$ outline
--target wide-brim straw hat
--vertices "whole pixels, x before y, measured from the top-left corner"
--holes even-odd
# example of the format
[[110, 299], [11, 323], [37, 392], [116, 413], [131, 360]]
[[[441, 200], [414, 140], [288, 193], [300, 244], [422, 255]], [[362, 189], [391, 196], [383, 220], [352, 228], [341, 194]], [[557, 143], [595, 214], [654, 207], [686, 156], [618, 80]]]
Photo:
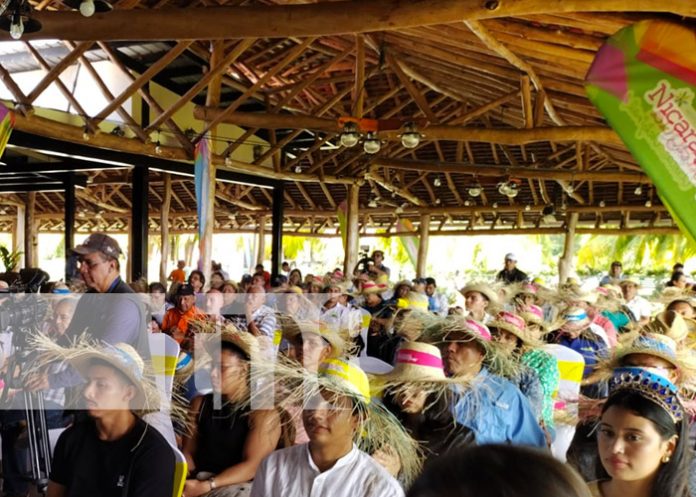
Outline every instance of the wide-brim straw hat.
[[470, 283], [461, 289], [460, 292], [464, 297], [468, 293], [473, 292], [477, 292], [484, 296], [488, 300], [491, 305], [497, 305], [499, 301], [498, 295], [496, 291], [489, 285], [485, 283]]
[[446, 383], [450, 381], [445, 375], [441, 352], [439, 348], [434, 345], [415, 341], [408, 341], [401, 344], [396, 354], [394, 369], [389, 373], [377, 377], [380, 382], [387, 383]]
[[393, 319], [393, 329], [395, 334], [409, 341], [413, 341], [418, 340], [423, 333], [425, 329], [439, 322], [442, 318], [426, 310], [405, 308], [400, 308], [396, 310]]
[[90, 366], [96, 361], [106, 363], [121, 373], [136, 388], [136, 395], [131, 402], [131, 410], [140, 415], [160, 409], [160, 395], [154, 379], [154, 373], [152, 368], [131, 345], [120, 343], [114, 345], [101, 342], [91, 342], [84, 336], [78, 338], [67, 347], [59, 346], [52, 338], [40, 333], [29, 338], [32, 349], [41, 354], [41, 360], [32, 365], [29, 372], [44, 367], [47, 361], [57, 360], [64, 361], [73, 366], [84, 377]]
[[678, 343], [682, 343], [691, 335], [696, 334], [696, 321], [685, 318], [680, 314], [674, 311], [663, 311], [655, 316], [648, 325], [644, 327], [645, 331], [650, 331], [663, 334], [669, 337]]
[[335, 324], [326, 322], [319, 320], [297, 320], [291, 316], [284, 314], [279, 314], [277, 318], [282, 330], [283, 338], [291, 341], [295, 340], [298, 336], [305, 334], [313, 334], [322, 338], [331, 348], [330, 357], [336, 358], [347, 354], [352, 347], [352, 345], [349, 341], [347, 332], [342, 334]]
[[361, 294], [365, 295], [374, 294], [381, 294], [386, 291], [387, 291], [388, 287], [383, 284], [379, 284], [373, 281], [368, 281], [362, 284]]
[[580, 308], [570, 308], [564, 312], [563, 317], [564, 324], [560, 328], [562, 331], [573, 332], [581, 331], [589, 328], [592, 322], [584, 309]]
[[399, 309], [411, 309], [423, 311], [427, 311], [429, 306], [429, 301], [427, 296], [418, 292], [410, 291], [406, 298], [401, 298], [397, 299], [397, 303], [396, 307]]
[[248, 360], [252, 361], [260, 358], [260, 344], [258, 338], [253, 335], [249, 332], [240, 330], [231, 323], [219, 324], [206, 321], [199, 326], [196, 339], [202, 339], [202, 344], [206, 352], [212, 357], [216, 357], [220, 352], [222, 343], [230, 343], [242, 351]]
[[641, 286], [640, 282], [636, 279], [632, 278], [627, 278], [625, 279], [624, 279], [619, 282], [619, 286], [622, 288], [626, 286], [635, 286], [638, 288], [642, 287]]
[[487, 323], [487, 327], [504, 330], [512, 334], [522, 341], [523, 345], [529, 347], [538, 347], [542, 345], [542, 343], [536, 340], [526, 329], [526, 323], [523, 317], [507, 311], [500, 311], [491, 322]]

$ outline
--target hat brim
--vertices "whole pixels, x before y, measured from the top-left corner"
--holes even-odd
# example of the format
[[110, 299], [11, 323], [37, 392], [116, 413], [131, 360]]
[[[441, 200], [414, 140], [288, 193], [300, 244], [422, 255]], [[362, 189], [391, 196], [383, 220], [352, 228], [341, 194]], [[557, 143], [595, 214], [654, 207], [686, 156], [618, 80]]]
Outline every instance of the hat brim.
[[100, 361], [108, 364], [125, 376], [136, 389], [137, 393], [132, 402], [140, 410], [140, 405], [146, 410], [152, 407], [152, 401], [155, 399], [149, 399], [142, 383], [142, 378], [137, 378], [129, 368], [125, 368], [121, 362], [110, 355], [98, 352], [86, 351], [66, 361], [70, 364], [84, 377], [86, 378], [89, 368], [93, 365], [94, 361]]
[[97, 252], [100, 250], [96, 249], [82, 245], [78, 245], [70, 250], [70, 252], [75, 254], [82, 255], [86, 255]]
[[536, 347], [542, 345], [542, 343], [534, 339], [530, 336], [509, 323], [502, 321], [491, 321], [486, 325], [490, 328], [502, 329], [512, 334], [522, 341], [524, 345]]
[[466, 286], [459, 291], [464, 297], [468, 293], [475, 292], [479, 293], [485, 297], [491, 304], [498, 304], [498, 296], [496, 292], [492, 289], [483, 285], [475, 284]]

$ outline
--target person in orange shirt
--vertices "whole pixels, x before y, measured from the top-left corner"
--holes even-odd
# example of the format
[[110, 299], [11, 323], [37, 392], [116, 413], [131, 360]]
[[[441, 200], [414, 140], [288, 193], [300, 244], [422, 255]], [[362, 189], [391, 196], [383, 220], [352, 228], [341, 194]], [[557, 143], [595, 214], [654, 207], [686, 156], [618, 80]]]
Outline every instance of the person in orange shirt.
[[184, 269], [186, 264], [184, 260], [179, 260], [177, 264], [177, 269], [174, 269], [170, 274], [167, 280], [184, 284], [186, 280], [186, 275]]
[[178, 342], [183, 350], [190, 351], [193, 346], [193, 339], [194, 332], [189, 323], [195, 319], [204, 319], [205, 315], [195, 304], [195, 294], [192, 286], [187, 284], [183, 284], [178, 287], [175, 297], [175, 307], [167, 311], [163, 319], [161, 328], [163, 332], [171, 336]]

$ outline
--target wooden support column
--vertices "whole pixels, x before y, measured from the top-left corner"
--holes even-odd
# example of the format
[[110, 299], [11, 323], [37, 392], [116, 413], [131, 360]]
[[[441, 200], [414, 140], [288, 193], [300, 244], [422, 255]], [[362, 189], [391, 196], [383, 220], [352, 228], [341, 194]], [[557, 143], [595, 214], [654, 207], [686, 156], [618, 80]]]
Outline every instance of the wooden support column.
[[171, 204], [172, 194], [172, 186], [171, 175], [168, 173], [163, 173], [164, 185], [164, 195], [160, 215], [160, 230], [161, 234], [160, 247], [161, 257], [159, 275], [160, 282], [166, 285], [168, 275], [167, 270], [167, 266], [169, 259], [170, 246], [169, 245], [169, 212]]
[[130, 279], [135, 281], [142, 277], [147, 278], [148, 270], [148, 236], [149, 232], [148, 217], [149, 168], [146, 166], [140, 166], [133, 169], [132, 184], [132, 200], [131, 235], [129, 243]]
[[559, 283], [564, 284], [571, 273], [573, 268], [574, 248], [574, 239], [579, 216], [579, 212], [571, 212], [568, 218], [566, 229], [564, 248], [563, 254], [559, 261]]
[[280, 183], [274, 187], [273, 193], [272, 226], [271, 274], [276, 275], [280, 274], [281, 266], [281, 260], [283, 253], [283, 229], [284, 207], [284, 183]]
[[265, 252], [265, 227], [267, 216], [263, 215], [257, 216], [257, 251], [256, 264], [263, 264]]
[[25, 249], [25, 235], [26, 213], [26, 205], [17, 205], [17, 216], [14, 224], [13, 239], [13, 250], [22, 252], [18, 263], [18, 267], [25, 267], [26, 256]]
[[430, 214], [422, 214], [420, 220], [420, 230], [416, 272], [417, 277], [426, 277], [426, 268], [429, 244], [429, 238], [430, 232], [429, 227], [431, 218]]
[[352, 278], [353, 271], [358, 261], [359, 241], [359, 195], [360, 185], [354, 184], [348, 187], [346, 234], [346, 242], [344, 264], [344, 275], [348, 278]]
[[24, 238], [25, 267], [38, 267], [38, 241], [35, 218], [36, 196], [36, 192], [29, 192], [27, 206], [25, 214], [25, 220], [24, 227], [25, 231]]
[[74, 231], [76, 203], [75, 198], [75, 178], [73, 172], [68, 172], [64, 184], [64, 213], [65, 235], [64, 247], [65, 257], [65, 282], [68, 283], [77, 276], [77, 260], [72, 251], [74, 244]]

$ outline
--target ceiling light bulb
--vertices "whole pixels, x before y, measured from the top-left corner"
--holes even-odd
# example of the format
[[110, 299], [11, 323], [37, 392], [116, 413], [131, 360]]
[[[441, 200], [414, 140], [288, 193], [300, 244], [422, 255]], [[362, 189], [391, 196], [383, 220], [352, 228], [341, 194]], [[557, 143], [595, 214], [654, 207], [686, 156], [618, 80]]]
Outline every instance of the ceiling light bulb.
[[301, 166], [298, 165], [297, 167], [296, 165], [294, 169], [295, 173], [299, 174], [303, 171], [302, 170]]
[[470, 206], [471, 204], [472, 203], [468, 200], [465, 200], [464, 203], [465, 206]]
[[13, 14], [12, 21], [10, 27], [10, 35], [13, 39], [18, 40], [21, 38], [24, 32], [24, 26], [22, 18], [19, 14]]
[[526, 204], [524, 208], [525, 210], [526, 211], [530, 211], [531, 209], [531, 207], [528, 203], [527, 206]]
[[440, 187], [442, 183], [439, 177], [436, 177], [433, 182], [433, 185], [436, 187]]
[[377, 206], [377, 201], [373, 198], [371, 199], [370, 199], [368, 203], [368, 207], [372, 208], [376, 208]]
[[348, 148], [353, 147], [359, 142], [360, 136], [357, 126], [354, 122], [348, 122], [343, 126], [343, 131], [340, 136], [341, 145]]
[[498, 207], [498, 203], [496, 202], [495, 202], [492, 204], [492, 208], [495, 209], [499, 208]]
[[605, 207], [606, 206], [606, 202], [602, 200], [602, 201], [599, 202], [599, 206], [601, 207]]
[[155, 154], [157, 155], [161, 155], [162, 153], [162, 148], [159, 142], [159, 140], [156, 144], [155, 149]]
[[436, 198], [435, 200], [435, 204], [438, 205], [442, 204], [441, 203], [441, 199], [440, 198]]
[[82, 16], [87, 17], [91, 17], [95, 12], [96, 8], [93, 0], [84, 0], [80, 3], [79, 10]]
[[225, 161], [225, 165], [229, 167], [232, 166], [232, 160], [230, 155], [227, 155], [225, 158], [224, 163]]
[[406, 124], [404, 132], [401, 136], [401, 142], [404, 147], [410, 149], [416, 148], [420, 143], [422, 136], [417, 130], [413, 123]]
[[515, 198], [519, 193], [519, 187], [516, 183], [512, 182], [508, 182], [507, 185], [507, 190], [506, 195], [510, 198]]
[[468, 189], [468, 194], [472, 197], [478, 197], [480, 196], [482, 192], [482, 187], [481, 189], [480, 185], [476, 185], [471, 187]]
[[365, 153], [370, 154], [374, 154], [378, 153], [381, 149], [381, 143], [374, 132], [369, 132], [364, 142], [363, 146]]
[[637, 195], [641, 195], [642, 193], [642, 188], [641, 186], [637, 186], [634, 191], [634, 194]]
[[645, 206], [649, 208], [650, 207], [652, 207], [652, 202], [649, 200], [648, 199], [645, 203]]

